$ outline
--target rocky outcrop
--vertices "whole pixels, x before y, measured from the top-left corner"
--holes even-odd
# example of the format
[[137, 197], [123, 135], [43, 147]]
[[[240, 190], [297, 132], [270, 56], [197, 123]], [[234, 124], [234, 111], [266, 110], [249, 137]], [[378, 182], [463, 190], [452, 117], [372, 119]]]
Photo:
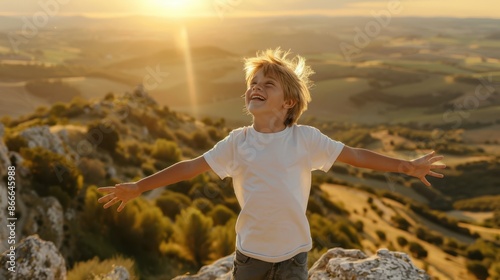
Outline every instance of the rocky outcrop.
[[218, 260], [210, 265], [204, 266], [200, 269], [198, 273], [194, 275], [190, 275], [178, 276], [172, 280], [230, 280], [231, 276], [231, 271], [233, 264], [234, 253], [231, 255], [227, 256]]
[[57, 199], [53, 197], [45, 197], [41, 198], [34, 193], [34, 192], [23, 194], [23, 201], [25, 205], [25, 211], [23, 211], [23, 217], [22, 221], [24, 222], [22, 226], [23, 232], [29, 235], [36, 234], [45, 240], [53, 242], [59, 250], [64, 239], [64, 234], [63, 227], [65, 223], [63, 209], [61, 205]]
[[[376, 255], [369, 257], [359, 250], [348, 250], [340, 248], [334, 248], [325, 253], [313, 266], [309, 271], [309, 280], [340, 280], [347, 279], [366, 280], [383, 279], [404, 280], [408, 279], [417, 280], [426, 280], [431, 278], [425, 272], [414, 265], [407, 254], [399, 252], [393, 252], [386, 249], [382, 249], [378, 250]], [[229, 280], [233, 259], [233, 254], [221, 259], [210, 265], [202, 267], [198, 273], [194, 275], [177, 276], [174, 280]]]
[[27, 142], [30, 148], [35, 147], [41, 147], [56, 153], [63, 155], [66, 153], [63, 143], [61, 139], [58, 135], [51, 133], [49, 126], [34, 126], [26, 129], [20, 132], [20, 136], [24, 138]]
[[369, 257], [359, 250], [347, 250], [340, 248], [334, 248], [325, 253], [313, 266], [309, 271], [309, 279], [313, 280], [330, 279], [354, 279], [358, 280], [385, 279], [402, 279], [422, 280], [431, 278], [425, 272], [414, 265], [407, 254], [399, 252], [393, 252], [386, 249], [381, 249], [377, 251], [376, 255]]
[[66, 279], [66, 268], [64, 259], [52, 242], [42, 240], [38, 236], [34, 235], [22, 240], [17, 246], [15, 260], [15, 273], [8, 270], [10, 258], [6, 250], [0, 257], [0, 262], [2, 266], [0, 269], [0, 279], [24, 280], [39, 279], [48, 279], [61, 280]]

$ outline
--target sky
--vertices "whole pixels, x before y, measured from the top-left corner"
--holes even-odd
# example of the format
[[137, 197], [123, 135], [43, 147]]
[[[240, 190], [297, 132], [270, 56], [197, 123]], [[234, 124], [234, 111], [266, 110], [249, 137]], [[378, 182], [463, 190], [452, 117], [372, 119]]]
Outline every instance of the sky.
[[368, 16], [383, 10], [390, 11], [392, 6], [394, 16], [451, 17], [500, 18], [500, 10], [497, 0], [367, 0], [314, 0], [310, 1], [298, 0], [0, 0], [0, 15], [32, 15], [42, 11], [56, 15], [81, 15], [105, 17], [110, 16], [135, 15], [146, 15], [172, 17], [197, 16], [258, 16], [318, 14], [340, 16]]

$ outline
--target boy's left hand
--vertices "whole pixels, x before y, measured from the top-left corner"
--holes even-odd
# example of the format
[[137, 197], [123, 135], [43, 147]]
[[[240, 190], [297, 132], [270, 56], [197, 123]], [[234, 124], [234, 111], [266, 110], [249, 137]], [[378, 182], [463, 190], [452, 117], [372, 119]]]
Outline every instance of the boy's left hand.
[[443, 156], [436, 156], [434, 151], [421, 157], [410, 161], [408, 165], [403, 167], [404, 173], [411, 176], [418, 178], [427, 186], [431, 186], [431, 185], [426, 178], [427, 174], [428, 175], [438, 178], [443, 178], [444, 176], [443, 174], [432, 171], [432, 169], [442, 169], [446, 168], [446, 164], [433, 164], [441, 160], [445, 157]]

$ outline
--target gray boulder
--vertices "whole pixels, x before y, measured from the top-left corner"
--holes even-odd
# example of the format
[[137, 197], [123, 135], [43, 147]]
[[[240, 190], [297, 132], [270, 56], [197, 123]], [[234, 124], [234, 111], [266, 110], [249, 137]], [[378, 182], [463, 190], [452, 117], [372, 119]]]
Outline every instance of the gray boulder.
[[348, 250], [340, 248], [334, 248], [325, 253], [313, 266], [309, 271], [309, 279], [313, 280], [328, 279], [337, 280], [345, 279], [368, 280], [383, 279], [404, 280], [408, 279], [417, 280], [426, 280], [431, 278], [425, 272], [414, 265], [407, 254], [399, 252], [393, 252], [386, 249], [382, 249], [378, 250], [376, 255], [369, 257], [359, 250]]
[[[398, 280], [427, 280], [431, 278], [425, 272], [414, 265], [407, 254], [399, 252], [393, 252], [386, 249], [382, 249], [378, 250], [376, 255], [369, 257], [360, 250], [350, 250], [339, 248], [334, 248], [325, 253], [313, 266], [309, 271], [309, 280], [342, 280], [346, 279], [367, 280], [389, 279]], [[203, 266], [197, 274], [178, 276], [173, 280], [229, 280], [231, 277], [231, 271], [234, 254], [220, 259], [211, 265]]]
[[66, 279], [66, 270], [65, 261], [63, 257], [52, 242], [42, 240], [35, 234], [24, 239], [16, 246], [15, 255], [15, 273], [8, 270], [11, 265], [10, 261], [9, 250], [0, 255], [0, 263], [3, 265], [0, 268], [0, 279], [24, 280], [41, 279], [48, 279], [61, 280]]

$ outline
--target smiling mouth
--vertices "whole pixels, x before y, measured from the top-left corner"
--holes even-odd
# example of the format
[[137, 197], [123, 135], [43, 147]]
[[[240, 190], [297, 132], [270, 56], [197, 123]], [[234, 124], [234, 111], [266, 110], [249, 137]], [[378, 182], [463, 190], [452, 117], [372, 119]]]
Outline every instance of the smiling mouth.
[[253, 101], [251, 100], [265, 101], [266, 99], [262, 96], [258, 94], [252, 94], [250, 100]]

